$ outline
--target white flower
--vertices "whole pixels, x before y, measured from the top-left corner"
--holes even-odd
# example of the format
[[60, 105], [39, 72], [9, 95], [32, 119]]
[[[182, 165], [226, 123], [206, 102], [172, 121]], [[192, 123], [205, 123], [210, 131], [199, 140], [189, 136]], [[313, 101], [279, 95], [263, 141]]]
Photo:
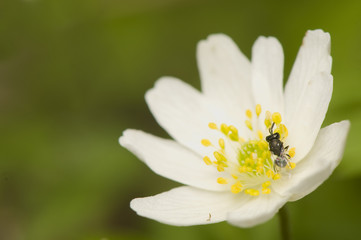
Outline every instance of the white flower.
[[[154, 88], [147, 92], [145, 98], [150, 109], [159, 124], [172, 136], [174, 140], [163, 139], [137, 130], [126, 130], [119, 140], [120, 144], [136, 155], [158, 174], [186, 185], [151, 197], [133, 199], [130, 207], [140, 215], [168, 224], [182, 226], [214, 223], [224, 221], [240, 227], [250, 227], [268, 220], [288, 201], [298, 200], [314, 190], [327, 179], [341, 160], [350, 123], [343, 121], [320, 129], [330, 101], [333, 87], [333, 78], [331, 74], [330, 35], [320, 30], [307, 32], [284, 90], [283, 87], [283, 50], [277, 39], [270, 37], [259, 37], [252, 48], [252, 63], [245, 57], [230, 38], [221, 34], [212, 35], [198, 44], [197, 57], [201, 79], [202, 93], [176, 78], [164, 77], [158, 80]], [[284, 152], [279, 154], [288, 165], [279, 167], [274, 164], [277, 154], [270, 152], [268, 143], [264, 138], [270, 134], [271, 123], [276, 123], [272, 131], [279, 132]]]

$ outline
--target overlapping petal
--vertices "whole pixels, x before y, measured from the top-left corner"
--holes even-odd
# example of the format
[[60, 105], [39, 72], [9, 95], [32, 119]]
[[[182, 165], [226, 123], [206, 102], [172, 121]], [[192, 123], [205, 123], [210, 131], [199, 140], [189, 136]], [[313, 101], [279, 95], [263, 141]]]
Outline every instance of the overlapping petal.
[[261, 104], [264, 109], [273, 112], [280, 112], [283, 116], [283, 71], [284, 59], [282, 47], [278, 40], [272, 37], [264, 38], [266, 37], [259, 37], [253, 46], [252, 51], [252, 89], [256, 104]]
[[231, 211], [242, 205], [245, 200], [240, 198], [236, 195], [229, 193], [231, 192], [225, 193], [213, 192], [185, 186], [172, 189], [172, 190], [154, 196], [134, 199], [131, 203], [131, 208], [139, 214], [139, 215], [153, 219], [163, 223], [179, 226], [184, 226], [206, 224], [215, 223], [226, 220], [227, 212]]
[[200, 155], [194, 153], [172, 140], [163, 139], [143, 132], [138, 130], [132, 130], [128, 129], [123, 134], [119, 141], [122, 146], [126, 148], [142, 160], [157, 174], [184, 184], [208, 190], [219, 191], [226, 190], [224, 185], [218, 184], [216, 180], [220, 175], [215, 168], [207, 167]]
[[201, 93], [189, 85], [175, 78], [169, 77], [163, 77], [156, 82], [155, 87], [151, 89], [147, 92], [145, 97], [148, 105], [153, 115], [159, 124], [178, 142], [190, 149], [202, 155], [202, 156], [207, 155], [208, 151], [201, 143], [202, 139], [210, 135], [210, 131], [208, 127], [208, 122], [222, 122], [227, 119], [227, 115], [222, 111], [211, 105]]
[[286, 124], [289, 131], [289, 135], [287, 142], [291, 145], [296, 147], [297, 151], [294, 161], [301, 159], [309, 152], [317, 136], [319, 130], [324, 119], [331, 98], [333, 79], [330, 73], [331, 69], [332, 59], [330, 55], [330, 35], [320, 30], [308, 31], [304, 39], [298, 54], [285, 89], [285, 102]]
[[298, 117], [294, 119], [287, 126], [289, 130], [289, 135], [287, 139], [288, 144], [295, 147], [297, 151], [293, 161], [297, 163], [310, 151], [318, 134], [328, 108], [332, 93], [333, 80], [332, 75], [324, 73], [320, 73], [313, 78], [315, 79], [310, 81], [304, 94], [302, 104], [297, 107], [298, 113]]
[[291, 200], [295, 201], [312, 192], [328, 178], [339, 163], [342, 157], [346, 141], [347, 134], [350, 126], [350, 121], [341, 121], [343, 122], [335, 123], [322, 129], [321, 129], [312, 149], [309, 153], [297, 166], [292, 172], [290, 178], [284, 180], [279, 184], [274, 186], [277, 192], [283, 195], [292, 195]]
[[272, 218], [278, 211], [287, 201], [289, 197], [282, 197], [276, 193], [272, 193], [268, 195], [261, 195], [257, 197], [249, 196], [244, 194], [242, 200], [245, 201], [238, 209], [227, 214], [227, 221], [236, 226], [241, 227], [251, 227], [264, 222]]

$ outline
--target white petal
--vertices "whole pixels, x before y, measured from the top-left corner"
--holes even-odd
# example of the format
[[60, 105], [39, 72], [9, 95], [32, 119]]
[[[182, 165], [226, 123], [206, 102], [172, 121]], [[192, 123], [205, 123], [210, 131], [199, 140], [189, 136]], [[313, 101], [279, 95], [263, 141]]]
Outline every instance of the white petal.
[[333, 85], [333, 79], [331, 74], [321, 73], [309, 82], [304, 95], [302, 98], [303, 100], [301, 105], [297, 106], [297, 118], [294, 118], [287, 126], [289, 131], [289, 135], [287, 139], [287, 144], [296, 148], [296, 154], [293, 160], [296, 163], [304, 157], [311, 149], [318, 134], [327, 111], [328, 106], [331, 98]]
[[[332, 92], [332, 82], [331, 69], [332, 59], [330, 55], [330, 35], [320, 30], [316, 30], [307, 32], [297, 56], [296, 60], [285, 89], [285, 121], [290, 134], [289, 138], [293, 138], [291, 142], [298, 148], [297, 151], [296, 159], [302, 158], [310, 149], [313, 144], [326, 113]], [[297, 145], [304, 142], [304, 146]], [[295, 143], [297, 137], [299, 142]]]
[[244, 196], [247, 198], [247, 202], [242, 205], [241, 207], [234, 211], [230, 212], [227, 216], [227, 221], [236, 226], [241, 227], [252, 227], [256, 225], [267, 221], [273, 217], [283, 205], [287, 202], [288, 198], [282, 197], [275, 193], [264, 195], [260, 195], [256, 197], [248, 196]]
[[251, 66], [249, 61], [239, 49], [232, 39], [225, 35], [221, 34], [216, 34], [208, 37], [208, 39], [199, 42], [197, 49], [197, 60], [200, 73], [202, 90], [205, 95], [228, 112], [234, 121], [240, 121], [240, 117], [244, 117], [244, 110], [253, 106], [251, 87]]
[[150, 197], [142, 198], [138, 198], [131, 201], [131, 207], [139, 215], [156, 220], [162, 223], [179, 226], [184, 226], [217, 223], [225, 220], [227, 212], [233, 210], [243, 203], [238, 199], [236, 195], [229, 193], [212, 192], [189, 187], [178, 187], [166, 192]]
[[120, 138], [119, 141], [121, 145], [129, 150], [142, 160], [156, 173], [167, 178], [174, 180], [181, 183], [204, 189], [217, 191], [226, 190], [224, 185], [217, 184], [217, 179], [220, 175], [218, 171], [212, 166], [208, 166], [203, 162], [202, 157], [194, 153], [175, 142], [171, 140], [163, 139], [143, 132], [138, 130], [126, 130]]
[[215, 131], [210, 130], [208, 126], [209, 121], [218, 123], [227, 118], [223, 112], [217, 111], [215, 107], [210, 105], [201, 93], [187, 84], [177, 79], [170, 77], [163, 77], [156, 82], [155, 87], [149, 90], [145, 96], [147, 103], [152, 113], [159, 124], [178, 142], [203, 156], [207, 154], [210, 150], [201, 145], [201, 140], [204, 138], [209, 138]]
[[274, 184], [275, 191], [283, 195], [293, 194], [291, 201], [297, 200], [312, 192], [328, 178], [339, 163], [343, 155], [345, 145], [350, 123], [349, 121], [343, 121], [341, 122], [332, 124], [322, 129], [321, 130], [312, 149], [306, 157], [292, 170], [290, 178], [283, 181], [279, 184]]
[[264, 38], [266, 37], [259, 37], [253, 46], [252, 51], [252, 86], [256, 104], [260, 104], [266, 110], [273, 112], [279, 112], [283, 115], [283, 71], [284, 59], [282, 47], [278, 40], [272, 37]]

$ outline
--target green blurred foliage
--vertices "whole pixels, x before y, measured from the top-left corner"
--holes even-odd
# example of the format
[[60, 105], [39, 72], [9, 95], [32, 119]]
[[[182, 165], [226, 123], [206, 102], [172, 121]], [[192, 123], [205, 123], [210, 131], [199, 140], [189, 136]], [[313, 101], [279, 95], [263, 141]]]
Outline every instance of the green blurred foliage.
[[249, 58], [252, 44], [259, 35], [276, 36], [283, 45], [285, 56], [285, 77], [289, 73], [306, 29], [321, 28], [331, 33], [334, 83], [334, 93], [324, 125], [345, 119], [351, 119], [351, 129], [343, 161], [329, 180], [313, 193], [301, 200], [290, 204], [293, 239], [350, 239], [358, 235], [361, 221], [361, 195], [359, 191], [361, 184], [361, 161], [359, 151], [361, 128], [361, 3], [354, 1], [236, 1], [145, 0], [1, 0], [0, 5], [0, 127], [1, 131], [0, 166], [0, 239], [12, 240], [81, 239], [99, 240], [134, 239], [279, 239], [277, 216], [266, 223], [251, 229], [239, 229], [223, 223], [206, 226], [172, 227], [139, 217], [129, 209], [129, 202], [132, 198], [151, 195], [170, 189], [178, 184], [162, 178], [153, 173], [130, 153], [118, 145], [117, 140], [125, 128], [142, 129], [157, 135], [167, 136], [152, 117], [144, 101], [144, 93], [163, 75], [175, 76], [199, 88], [199, 80], [195, 57], [196, 43], [211, 33], [223, 32], [232, 37]]

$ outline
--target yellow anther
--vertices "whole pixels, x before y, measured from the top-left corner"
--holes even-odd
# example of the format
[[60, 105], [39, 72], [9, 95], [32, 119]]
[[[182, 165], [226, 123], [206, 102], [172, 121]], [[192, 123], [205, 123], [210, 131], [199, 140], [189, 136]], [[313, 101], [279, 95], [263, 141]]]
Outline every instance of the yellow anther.
[[221, 126], [221, 132], [225, 134], [226, 135], [228, 135], [229, 131], [229, 127], [224, 123], [222, 123]]
[[208, 165], [212, 165], [212, 162], [208, 156], [205, 156], [203, 159], [204, 162]]
[[272, 121], [271, 113], [268, 111], [266, 111], [265, 119], [264, 121], [265, 125], [267, 128], [268, 129], [271, 127]]
[[257, 163], [257, 165], [263, 165], [264, 163], [264, 159], [262, 158], [258, 158]]
[[263, 188], [262, 191], [263, 194], [270, 194], [271, 193], [271, 189], [269, 188]]
[[272, 121], [276, 123], [277, 125], [281, 123], [282, 120], [281, 115], [280, 113], [276, 112], [275, 111], [272, 115]]
[[224, 166], [223, 165], [219, 165], [218, 164], [217, 169], [219, 172], [223, 172], [224, 170]]
[[239, 191], [240, 193], [242, 189], [242, 185], [238, 180], [236, 183], [231, 186], [231, 192], [235, 194], [239, 193]]
[[247, 194], [251, 194], [251, 193], [253, 189], [246, 189], [244, 192]]
[[237, 179], [238, 179], [238, 176], [234, 174], [231, 174], [232, 178]]
[[[268, 149], [269, 145], [266, 141], [259, 141], [257, 145], [258, 145], [258, 146], [261, 150], [265, 150]], [[263, 152], [262, 155], [262, 157], [267, 158], [265, 157], [268, 157], [263, 155], [267, 153], [265, 152]]]
[[261, 112], [261, 106], [262, 105], [258, 104], [256, 106], [256, 114], [258, 118]]
[[217, 125], [215, 123], [211, 122], [208, 124], [208, 127], [211, 129], [218, 129]]
[[247, 109], [246, 111], [246, 115], [250, 120], [252, 117], [252, 111], [249, 109]]
[[221, 149], [225, 149], [225, 143], [224, 139], [220, 138], [218, 142]]
[[292, 162], [290, 162], [290, 167], [289, 165], [290, 169], [294, 169], [296, 167], [296, 163]]
[[258, 196], [260, 193], [258, 190], [252, 189], [253, 190], [250, 195], [254, 196]]
[[267, 181], [262, 184], [262, 188], [266, 188], [270, 186], [271, 184], [271, 182], [269, 181]]
[[258, 129], [257, 133], [260, 140], [262, 140], [263, 139], [263, 135], [261, 131], [259, 130]]
[[231, 133], [230, 135], [229, 133], [229, 137], [231, 140], [236, 142], [240, 140], [239, 139], [238, 135], [235, 135], [234, 133]]
[[281, 175], [280, 177], [280, 174], [276, 174], [273, 176], [273, 180], [277, 180], [280, 179]]
[[263, 164], [262, 165], [258, 165], [256, 168], [256, 172], [258, 173], [262, 173], [264, 171]]
[[221, 177], [220, 176], [217, 180], [218, 183], [221, 184], [227, 184], [228, 182], [225, 178]]
[[229, 130], [233, 133], [238, 135], [238, 130], [235, 126], [231, 125], [229, 126]]
[[220, 162], [227, 162], [227, 160], [224, 156], [224, 155], [216, 151], [213, 153], [213, 154], [216, 159]]
[[251, 130], [253, 130], [252, 123], [248, 120], [246, 120], [245, 123], [247, 127]]
[[279, 132], [281, 136], [282, 139], [287, 138], [288, 134], [288, 130], [284, 124], [280, 124], [279, 128]]
[[250, 167], [246, 167], [246, 171], [248, 172], [252, 172], [254, 170]]
[[[271, 152], [270, 151], [266, 151], [262, 153], [262, 158], [266, 159], [270, 157], [271, 156]], [[269, 148], [268, 147], [268, 143], [265, 147], [267, 147], [265, 149]]]
[[230, 124], [229, 129], [231, 132], [229, 135], [230, 139], [234, 141], [238, 141], [239, 140], [238, 131], [236, 127], [232, 125], [231, 126]]
[[290, 149], [289, 148], [288, 154], [289, 154], [291, 158], [295, 156], [295, 147], [294, 147]]
[[254, 161], [252, 159], [248, 158], [246, 159], [245, 160], [245, 164], [250, 165], [254, 164]]
[[272, 178], [274, 177], [274, 172], [273, 171], [269, 169], [266, 173], [267, 177]]
[[201, 142], [202, 145], [206, 147], [211, 146], [212, 145], [210, 141], [207, 139], [202, 139]]
[[241, 173], [243, 173], [247, 171], [247, 167], [246, 166], [242, 166], [238, 168], [238, 171]]

